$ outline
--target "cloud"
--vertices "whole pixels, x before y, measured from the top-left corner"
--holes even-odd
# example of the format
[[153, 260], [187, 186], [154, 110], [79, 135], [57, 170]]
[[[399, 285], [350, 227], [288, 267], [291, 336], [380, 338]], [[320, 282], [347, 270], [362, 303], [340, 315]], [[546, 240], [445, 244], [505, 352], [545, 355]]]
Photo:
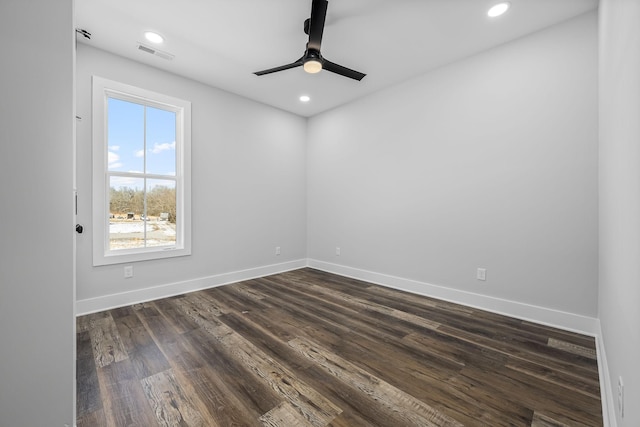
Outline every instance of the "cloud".
[[111, 151], [108, 151], [108, 163], [110, 164], [119, 160], [119, 155]]
[[[147, 150], [150, 153], [154, 154], [158, 154], [164, 151], [175, 150], [175, 141], [170, 143], [154, 143], [153, 147]], [[134, 150], [134, 157], [141, 158], [145, 156], [145, 150]]]
[[111, 145], [107, 148], [109, 148], [109, 150], [114, 151], [118, 151], [120, 150], [120, 146], [118, 145]]
[[123, 163], [119, 162], [120, 156], [112, 151], [108, 151], [108, 168], [111, 169], [115, 169], [121, 167], [122, 167]]
[[157, 154], [163, 151], [171, 150], [175, 150], [175, 144], [176, 146], [175, 140], [174, 142], [168, 143], [164, 143], [158, 144], [160, 143], [154, 143], [153, 147], [154, 148], [150, 149], [150, 153]]

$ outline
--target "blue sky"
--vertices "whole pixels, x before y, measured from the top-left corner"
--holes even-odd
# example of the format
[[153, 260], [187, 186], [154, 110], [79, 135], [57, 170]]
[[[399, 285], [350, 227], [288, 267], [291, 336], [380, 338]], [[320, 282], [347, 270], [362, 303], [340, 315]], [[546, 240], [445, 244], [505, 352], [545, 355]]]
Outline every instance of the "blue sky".
[[[108, 102], [108, 171], [141, 172], [175, 176], [176, 164], [175, 137], [176, 133], [175, 118], [175, 113], [109, 97]], [[142, 180], [126, 177], [112, 177], [111, 186], [116, 188], [125, 186], [142, 189]], [[173, 181], [156, 181], [156, 185], [173, 185]]]

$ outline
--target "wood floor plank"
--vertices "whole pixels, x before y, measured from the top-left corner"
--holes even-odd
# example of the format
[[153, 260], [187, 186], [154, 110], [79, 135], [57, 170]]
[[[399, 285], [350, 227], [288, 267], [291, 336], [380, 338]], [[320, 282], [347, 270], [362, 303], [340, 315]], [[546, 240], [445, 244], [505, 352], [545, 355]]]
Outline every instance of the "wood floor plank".
[[499, 371], [497, 376], [495, 372], [488, 372], [469, 366], [462, 371], [457, 383], [459, 389], [487, 388], [491, 390], [491, 395], [507, 400], [519, 399], [527, 402], [529, 408], [552, 416], [559, 421], [567, 422], [571, 425], [580, 426], [590, 425], [595, 426], [601, 425], [601, 410], [598, 404], [600, 399], [590, 398], [578, 393], [571, 394], [562, 389], [555, 388], [552, 384], [521, 374], [516, 371], [506, 369]]
[[[270, 357], [281, 362], [289, 369], [303, 369], [309, 366], [310, 362], [306, 359], [301, 357], [286, 344], [286, 338], [282, 339], [281, 336], [276, 336], [272, 331], [272, 324], [268, 318], [260, 316], [257, 312], [252, 312], [243, 314], [231, 313], [221, 316], [220, 320], [233, 329]], [[291, 339], [299, 335], [302, 332], [298, 329], [295, 336], [286, 335]]]
[[565, 424], [561, 423], [539, 413], [535, 413], [532, 420], [531, 427], [569, 427]]
[[121, 361], [127, 359], [128, 357], [120, 338], [116, 325], [111, 314], [107, 313], [107, 315], [101, 316], [92, 314], [93, 318], [89, 321], [91, 326], [89, 331], [92, 343], [94, 357], [98, 367], [105, 367], [112, 363]]
[[158, 347], [145, 326], [135, 312], [131, 312], [131, 314], [114, 319], [121, 340], [133, 367], [139, 380], [161, 372], [165, 371], [171, 367]]
[[290, 346], [325, 369], [328, 373], [338, 378], [364, 393], [377, 403], [386, 406], [392, 411], [402, 415], [408, 425], [441, 426], [461, 426], [463, 425], [443, 414], [421, 401], [411, 396], [383, 381], [373, 376], [331, 352], [306, 339], [298, 338], [289, 342]]
[[548, 338], [548, 345], [551, 347], [566, 351], [571, 353], [591, 359], [596, 360], [596, 352], [594, 348], [590, 348], [579, 345], [565, 341], [553, 338]]
[[331, 427], [370, 427], [376, 425], [361, 418], [356, 418], [356, 415], [351, 412], [343, 412], [333, 420], [328, 426]]
[[260, 417], [260, 420], [265, 427], [286, 427], [290, 426], [303, 427], [310, 427], [314, 425], [309, 422], [288, 402], [282, 402], [282, 403]]
[[563, 388], [569, 393], [580, 393], [593, 398], [600, 398], [600, 388], [597, 381], [574, 375], [569, 375], [564, 372], [555, 370], [517, 358], [509, 358], [505, 365], [505, 367], [536, 378], [541, 379], [547, 382]]
[[440, 325], [440, 323], [432, 321], [423, 317], [404, 311], [396, 309], [373, 302], [358, 298], [353, 297], [337, 291], [329, 291], [318, 285], [311, 285], [310, 289], [323, 295], [335, 298], [360, 309], [377, 313], [411, 323], [427, 329], [437, 329]]
[[106, 419], [103, 408], [89, 413], [78, 414], [76, 422], [76, 427], [107, 427], [108, 425]]
[[207, 334], [198, 328], [181, 335], [172, 340], [163, 343], [164, 352], [167, 356], [176, 378], [185, 392], [194, 397], [194, 404], [201, 414], [208, 414], [207, 423], [211, 426], [259, 426], [258, 417], [275, 403], [276, 399], [269, 399], [269, 391], [257, 387], [246, 378], [251, 375], [242, 368], [238, 368], [228, 361], [225, 355], [216, 349], [216, 342]]
[[170, 301], [174, 299], [184, 297], [184, 296], [169, 298], [156, 301], [154, 303], [158, 311], [174, 329], [176, 333], [181, 334], [197, 328], [197, 324], [187, 317], [182, 315]]
[[77, 351], [76, 370], [77, 374], [76, 383], [77, 388], [76, 401], [77, 413], [79, 417], [83, 417], [88, 414], [95, 412], [102, 409], [102, 402], [99, 388], [97, 387], [98, 379], [95, 361], [92, 351], [91, 340], [88, 329], [77, 334]]
[[266, 298], [266, 296], [255, 289], [253, 281], [249, 279], [249, 281], [242, 282], [235, 284], [232, 286], [235, 291], [244, 295], [250, 298], [258, 301], [262, 300]]
[[111, 427], [137, 426], [142, 427], [158, 425], [156, 419], [147, 401], [140, 382], [136, 377], [128, 359], [119, 362], [115, 362], [102, 368], [98, 368], [98, 381], [101, 393], [106, 424]]
[[301, 413], [304, 418], [312, 425], [317, 427], [326, 426], [342, 410], [305, 383], [297, 379], [295, 375], [282, 365], [266, 355], [254, 346], [237, 334], [230, 333], [225, 326], [211, 330], [217, 338], [224, 342], [236, 358], [252, 369], [254, 373], [270, 385], [273, 390], [284, 398]]
[[352, 427], [453, 426], [596, 427], [603, 426], [595, 339], [590, 337], [402, 291], [306, 268], [88, 315], [77, 318], [77, 418], [79, 426], [214, 426], [313, 426]]
[[[136, 310], [136, 315], [140, 320], [153, 338], [154, 342], [161, 348], [165, 343], [171, 342], [181, 334], [181, 326], [177, 325], [170, 316], [168, 317], [163, 314], [157, 307], [155, 301], [152, 306], [150, 303], [144, 310]], [[189, 323], [191, 319], [184, 319], [179, 322]]]
[[180, 377], [179, 383], [185, 384], [184, 388], [190, 391], [200, 399], [195, 403], [203, 414], [208, 414], [207, 421], [209, 426], [258, 426], [258, 418], [262, 412], [256, 409], [256, 405], [247, 405], [247, 398], [243, 398], [233, 387], [228, 387], [214, 371], [206, 368], [202, 368], [185, 372], [180, 372], [175, 375]]
[[141, 380], [142, 386], [150, 405], [153, 409], [159, 425], [170, 427], [176, 426], [185, 427], [200, 427], [206, 425], [205, 420], [199, 412], [194, 406], [190, 397], [183, 392], [172, 371], [168, 370], [148, 377]]
[[494, 340], [488, 337], [467, 332], [454, 327], [443, 326], [438, 329], [439, 332], [447, 334], [454, 338], [470, 342], [485, 348], [502, 353], [511, 357], [518, 358], [543, 366], [547, 366], [564, 373], [582, 376], [594, 376], [593, 369], [589, 370], [586, 366], [577, 365], [578, 360], [573, 357], [556, 357], [545, 352], [537, 352], [525, 347], [516, 345], [500, 340]]
[[198, 375], [203, 379], [203, 383], [198, 383], [203, 389], [202, 397], [204, 401], [209, 401], [216, 405], [216, 419], [221, 416], [231, 420], [240, 420], [239, 425], [250, 425], [261, 415], [279, 404], [282, 400], [269, 386], [255, 376], [249, 367], [244, 365], [230, 354], [222, 343], [202, 329], [189, 332], [188, 348], [195, 352], [205, 363], [194, 372], [190, 372], [189, 376]]
[[147, 330], [133, 310], [132, 309], [131, 314], [124, 316], [114, 317], [114, 321], [124, 348], [127, 353], [133, 352], [138, 348], [145, 347], [155, 343], [154, 342]]
[[554, 328], [526, 321], [522, 321], [520, 328], [526, 331], [535, 331], [541, 335], [576, 344], [588, 348], [595, 349], [596, 347], [594, 337], [579, 334], [575, 332]]

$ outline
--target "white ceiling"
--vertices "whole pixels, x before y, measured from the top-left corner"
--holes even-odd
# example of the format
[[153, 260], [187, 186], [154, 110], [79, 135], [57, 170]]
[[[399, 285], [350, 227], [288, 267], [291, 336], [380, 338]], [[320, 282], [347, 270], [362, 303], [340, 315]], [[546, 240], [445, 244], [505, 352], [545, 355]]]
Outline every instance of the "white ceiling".
[[[488, 18], [486, 12], [497, 0], [330, 0], [321, 51], [326, 59], [367, 74], [360, 82], [325, 71], [311, 75], [298, 68], [259, 77], [253, 72], [293, 62], [303, 55], [308, 37], [303, 31], [303, 22], [310, 14], [312, 0], [76, 0], [76, 26], [92, 33], [91, 41], [78, 37], [78, 41], [303, 116], [308, 117], [427, 72], [433, 69], [563, 21], [596, 8], [598, 0], [511, 0], [511, 9], [500, 18]], [[139, 41], [176, 56], [173, 60], [166, 60], [138, 50]], [[163, 45], [154, 45], [144, 40], [143, 33], [149, 29], [165, 36]], [[304, 105], [298, 99], [301, 94], [308, 94], [312, 100]]]

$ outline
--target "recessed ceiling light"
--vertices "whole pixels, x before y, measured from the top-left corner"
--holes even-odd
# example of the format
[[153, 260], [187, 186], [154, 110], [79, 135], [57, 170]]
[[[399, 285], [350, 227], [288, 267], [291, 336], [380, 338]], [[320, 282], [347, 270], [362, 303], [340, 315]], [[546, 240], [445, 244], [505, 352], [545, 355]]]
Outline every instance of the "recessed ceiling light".
[[310, 101], [310, 97], [307, 95], [303, 95], [299, 97], [299, 99], [300, 101], [305, 103]]
[[145, 38], [149, 41], [153, 43], [159, 44], [163, 42], [164, 38], [159, 34], [154, 32], [148, 31], [144, 33]]
[[490, 17], [497, 17], [503, 14], [508, 10], [510, 6], [510, 2], [503, 2], [497, 4], [490, 8], [487, 14]]

